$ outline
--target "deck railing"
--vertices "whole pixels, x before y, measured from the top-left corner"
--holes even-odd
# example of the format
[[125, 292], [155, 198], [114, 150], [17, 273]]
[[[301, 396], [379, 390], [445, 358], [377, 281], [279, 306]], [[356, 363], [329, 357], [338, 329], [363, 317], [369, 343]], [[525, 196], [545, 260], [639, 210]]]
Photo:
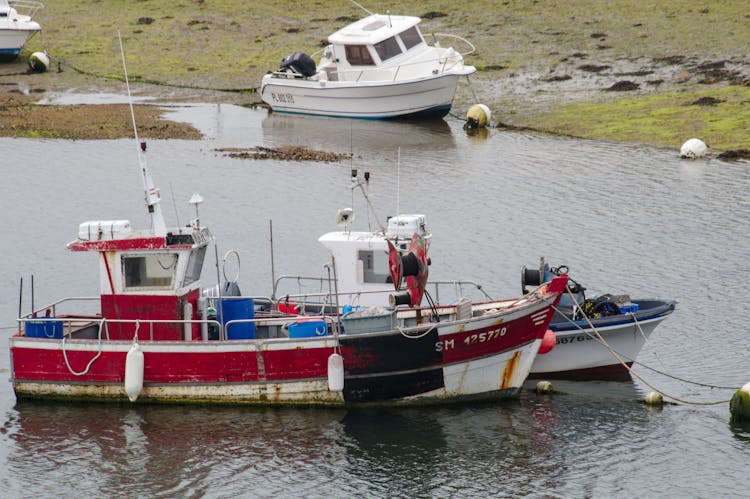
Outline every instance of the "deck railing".
[[44, 8], [44, 4], [42, 2], [33, 0], [9, 0], [9, 6], [17, 11], [21, 15], [25, 15], [31, 18], [35, 15], [38, 10]]
[[[332, 299], [333, 295], [330, 291], [306, 292], [278, 294], [282, 281], [309, 282], [319, 283], [321, 287], [329, 283], [333, 286], [332, 282], [326, 277], [319, 277], [296, 275], [283, 275], [275, 280], [271, 298], [277, 304], [286, 300], [293, 301], [316, 299], [327, 305], [335, 303]], [[488, 300], [494, 299], [485, 292], [482, 285], [470, 280], [441, 280], [439, 281], [428, 281], [427, 286], [428, 291], [434, 291], [432, 295], [436, 303], [440, 303], [440, 289], [444, 290], [449, 287], [453, 288], [456, 300], [464, 295], [463, 288], [467, 287], [480, 293]], [[358, 290], [338, 292], [338, 298], [354, 296], [391, 293], [396, 290], [378, 290], [366, 291]]]

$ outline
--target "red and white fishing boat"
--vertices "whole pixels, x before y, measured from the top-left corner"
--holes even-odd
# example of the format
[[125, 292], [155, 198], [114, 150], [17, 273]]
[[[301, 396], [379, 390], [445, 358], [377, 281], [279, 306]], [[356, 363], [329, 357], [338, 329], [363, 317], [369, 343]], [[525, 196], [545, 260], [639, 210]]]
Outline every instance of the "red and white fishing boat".
[[67, 297], [18, 317], [19, 329], [10, 339], [11, 378], [17, 398], [124, 400], [150, 402], [345, 405], [360, 403], [410, 404], [485, 399], [515, 394], [526, 379], [568, 276], [560, 276], [517, 299], [421, 308], [428, 271], [428, 237], [416, 229], [405, 244], [401, 237], [388, 242], [389, 273], [395, 289], [405, 280], [406, 290], [392, 299], [399, 306], [341, 318], [335, 292], [319, 317], [279, 311], [279, 301], [259, 300], [230, 293], [232, 285], [215, 286], [214, 293], [202, 292], [199, 282], [207, 249], [215, 238], [197, 217], [186, 227], [167, 227], [160, 208], [160, 195], [146, 169], [144, 143], [138, 152], [151, 228], [135, 231], [126, 220], [91, 221], [80, 224], [77, 239], [67, 245], [70, 250], [99, 253], [100, 292], [96, 311], [81, 314], [88, 302]]
[[[658, 299], [631, 299], [629, 295], [612, 296], [607, 294], [586, 299], [585, 288], [569, 278], [569, 293], [564, 293], [555, 309], [545, 344], [533, 362], [529, 377], [536, 378], [591, 380], [596, 379], [630, 379], [629, 370], [643, 346], [655, 328], [675, 310], [677, 301]], [[347, 303], [364, 306], [381, 306], [387, 303], [393, 290], [389, 280], [388, 244], [390, 240], [405, 250], [412, 234], [416, 233], [427, 240], [432, 237], [426, 228], [425, 216], [420, 214], [408, 214], [390, 217], [386, 226], [372, 231], [338, 231], [325, 234], [318, 239], [331, 253], [336, 263], [339, 296]], [[527, 293], [530, 289], [569, 272], [566, 266], [552, 268], [542, 260], [538, 269], [522, 269], [522, 292]], [[480, 288], [476, 283], [456, 281], [427, 283], [434, 292], [439, 303], [440, 285]], [[300, 306], [311, 307], [310, 301], [320, 299], [320, 295], [307, 293], [289, 297]], [[339, 219], [351, 220], [354, 214], [349, 210], [341, 210]], [[297, 282], [302, 279], [325, 280], [321, 277], [283, 276]], [[353, 188], [362, 188], [363, 184], [353, 177]], [[457, 294], [449, 298], [455, 304], [461, 296]], [[275, 288], [274, 296], [281, 293]]]

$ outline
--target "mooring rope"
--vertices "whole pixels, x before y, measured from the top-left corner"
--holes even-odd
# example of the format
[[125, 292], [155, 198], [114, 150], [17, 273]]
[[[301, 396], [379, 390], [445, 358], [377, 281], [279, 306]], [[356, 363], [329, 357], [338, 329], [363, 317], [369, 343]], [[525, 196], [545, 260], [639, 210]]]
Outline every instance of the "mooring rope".
[[469, 75], [466, 75], [466, 79], [468, 84], [469, 89], [473, 97], [476, 104], [479, 104], [479, 101], [474, 91], [469, 78]]
[[397, 327], [396, 329], [400, 332], [403, 337], [410, 339], [420, 339], [432, 332], [439, 324], [434, 324], [422, 333], [417, 335], [411, 335], [405, 330], [411, 328], [405, 328]]
[[102, 353], [102, 330], [105, 323], [107, 319], [102, 319], [99, 326], [98, 335], [98, 351], [94, 357], [90, 360], [83, 371], [77, 372], [72, 368], [70, 364], [66, 353], [65, 346], [66, 337], [63, 335], [62, 344], [62, 351], [65, 363], [70, 373], [76, 376], [82, 376], [88, 373], [89, 369], [93, 365], [94, 361], [100, 357]]
[[[158, 80], [143, 78], [136, 78], [135, 82], [175, 88], [181, 88], [195, 90], [201, 90], [234, 93], [258, 93], [258, 87], [238, 88], [220, 88], [199, 86], [183, 84], [170, 83]], [[101, 73], [90, 71], [86, 71], [66, 62], [64, 63], [58, 59], [58, 67], [65, 66], [80, 74], [105, 79], [122, 81], [124, 79], [121, 76]]]
[[685, 404], [694, 405], [715, 405], [729, 403], [730, 399], [715, 401], [692, 401], [675, 396], [657, 388], [633, 370], [611, 346], [607, 343], [593, 324], [586, 313], [582, 310], [573, 294], [566, 284], [566, 290], [573, 302], [579, 309], [582, 315], [603, 346], [605, 346], [613, 356], [621, 365], [627, 369], [630, 374], [642, 382], [648, 387], [664, 396]]
[[[673, 375], [643, 363], [634, 359], [632, 359], [613, 349], [616, 352], [622, 357], [639, 366], [652, 371], [663, 376], [685, 383], [715, 389], [736, 390], [736, 387], [709, 384], [690, 380]], [[586, 330], [556, 307], [553, 309], [560, 314], [565, 320], [575, 327], [582, 333], [594, 340], [601, 343], [598, 337], [597, 337]], [[636, 324], [642, 335], [646, 338], [645, 334], [635, 316], [635, 314], [631, 313]]]

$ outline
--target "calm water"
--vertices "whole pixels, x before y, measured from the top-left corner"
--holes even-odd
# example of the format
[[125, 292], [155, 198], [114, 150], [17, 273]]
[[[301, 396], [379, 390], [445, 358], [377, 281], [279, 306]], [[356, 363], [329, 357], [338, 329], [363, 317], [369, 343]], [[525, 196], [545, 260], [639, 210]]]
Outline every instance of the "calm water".
[[[745, 276], [749, 274], [750, 164], [678, 160], [675, 151], [537, 136], [491, 130], [486, 138], [468, 137], [455, 119], [427, 125], [293, 118], [229, 106], [175, 107], [175, 118], [193, 122], [207, 134], [205, 141], [150, 141], [149, 164], [162, 191], [164, 215], [183, 224], [196, 215], [187, 201], [195, 191], [205, 198], [199, 216], [217, 235], [220, 255], [236, 247], [242, 255], [241, 287], [246, 294], [269, 294], [271, 283], [268, 225], [273, 220], [276, 274], [321, 274], [327, 256], [315, 239], [334, 227], [335, 210], [353, 205], [360, 229], [376, 222], [349, 189], [349, 169], [371, 172], [370, 192], [380, 219], [399, 211], [426, 213], [433, 234], [431, 278], [477, 280], [496, 298], [520, 293], [520, 267], [536, 265], [539, 257], [571, 267], [574, 278], [593, 291], [679, 299], [678, 311], [658, 327], [637, 360], [676, 377], [733, 389], [712, 389], [665, 377], [639, 366], [636, 371], [665, 392], [695, 401], [725, 400], [750, 377]], [[728, 406], [675, 405], [657, 411], [632, 401], [651, 391], [644, 383], [555, 383], [570, 394], [541, 398], [528, 391], [519, 399], [491, 405], [368, 411], [129, 406], [16, 403], [8, 379], [8, 326], [0, 331], [0, 488], [3, 497], [154, 497], [571, 496], [749, 496], [750, 429], [728, 425]], [[89, 296], [98, 291], [95, 255], [69, 253], [63, 246], [75, 238], [80, 221], [128, 218], [137, 226], [146, 225], [134, 141], [69, 141], [0, 139], [3, 253], [0, 262], [0, 325], [11, 326], [18, 310], [18, 277], [35, 275], [37, 307], [63, 296]], [[355, 154], [354, 161], [335, 164], [241, 160], [223, 157], [215, 148], [291, 144]], [[213, 268], [206, 266], [203, 282], [212, 284]]]

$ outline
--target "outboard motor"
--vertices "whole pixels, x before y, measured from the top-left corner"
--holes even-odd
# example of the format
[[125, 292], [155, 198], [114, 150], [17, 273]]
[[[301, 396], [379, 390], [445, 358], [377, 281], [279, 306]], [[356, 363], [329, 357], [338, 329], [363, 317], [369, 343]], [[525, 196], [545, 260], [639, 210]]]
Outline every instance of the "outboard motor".
[[290, 72], [300, 74], [305, 77], [310, 77], [316, 74], [316, 65], [312, 58], [304, 53], [296, 52], [282, 59], [279, 70], [283, 72]]
[[224, 281], [221, 288], [222, 289], [221, 294], [223, 296], [241, 296], [241, 292], [236, 282], [230, 281]]
[[[557, 267], [550, 267], [541, 257], [539, 267], [535, 269], [531, 269], [523, 267], [521, 276], [522, 292], [524, 295], [529, 292], [526, 286], [535, 287], [552, 280], [556, 276], [569, 273], [569, 268], [565, 265], [561, 265]], [[571, 278], [569, 278], [568, 285], [569, 290], [575, 296], [575, 301], [579, 304], [583, 303], [586, 299], [585, 292], [586, 288], [581, 285]], [[566, 292], [561, 297], [559, 304], [560, 307], [573, 307], [575, 303]]]

